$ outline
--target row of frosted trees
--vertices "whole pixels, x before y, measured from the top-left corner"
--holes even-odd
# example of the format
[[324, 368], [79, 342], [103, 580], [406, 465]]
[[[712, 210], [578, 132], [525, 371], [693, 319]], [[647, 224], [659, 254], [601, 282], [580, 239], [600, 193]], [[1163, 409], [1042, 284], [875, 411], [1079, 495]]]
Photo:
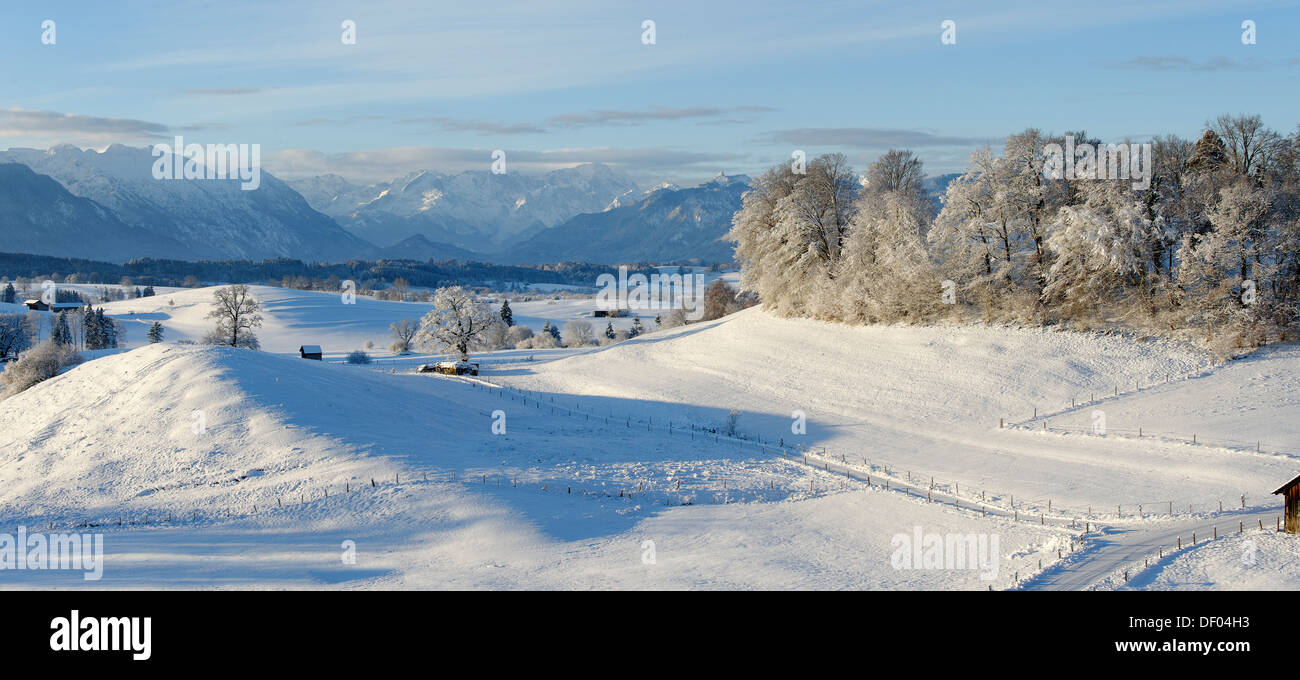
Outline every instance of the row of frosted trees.
[[[925, 322], [942, 318], [1060, 325], [1081, 329], [1119, 326], [1166, 333], [1190, 331], [1227, 349], [1271, 342], [1295, 329], [1300, 288], [1300, 131], [1285, 137], [1265, 127], [1257, 116], [1219, 116], [1195, 143], [1169, 135], [1152, 141], [1149, 180], [1068, 178], [1053, 170], [1049, 149], [1066, 139], [1031, 129], [1008, 137], [1000, 155], [987, 147], [972, 154], [969, 170], [949, 183], [937, 204], [925, 191], [922, 164], [910, 151], [890, 151], [859, 176], [839, 153], [818, 157], [801, 173], [782, 165], [762, 174], [734, 218], [730, 234], [743, 267], [742, 286], [759, 294], [767, 308], [779, 314], [852, 322]], [[1106, 146], [1082, 132], [1073, 132], [1073, 143]]]

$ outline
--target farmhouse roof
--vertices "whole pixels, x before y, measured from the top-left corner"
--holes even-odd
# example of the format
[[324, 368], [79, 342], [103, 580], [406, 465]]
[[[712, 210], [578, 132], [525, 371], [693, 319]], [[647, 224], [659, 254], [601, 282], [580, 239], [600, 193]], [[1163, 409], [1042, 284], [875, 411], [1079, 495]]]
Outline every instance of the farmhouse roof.
[[1300, 483], [1300, 476], [1297, 477], [1288, 482], [1280, 487], [1272, 493], [1275, 494], [1284, 494], [1286, 490]]

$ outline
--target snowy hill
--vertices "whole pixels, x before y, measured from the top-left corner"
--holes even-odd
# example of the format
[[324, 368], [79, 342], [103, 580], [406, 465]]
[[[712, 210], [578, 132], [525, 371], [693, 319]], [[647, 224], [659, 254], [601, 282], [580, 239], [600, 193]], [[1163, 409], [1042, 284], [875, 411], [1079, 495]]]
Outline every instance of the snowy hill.
[[[1054, 550], [1067, 535], [1060, 530], [971, 517], [881, 491], [838, 494], [800, 491], [809, 485], [832, 489], [832, 475], [700, 441], [694, 445], [585, 420], [557, 417], [497, 391], [427, 376], [395, 375], [235, 349], [152, 347], [89, 362], [7, 401], [0, 413], [0, 503], [6, 519], [29, 523], [90, 521], [108, 536], [103, 586], [580, 587], [676, 588], [691, 587], [922, 587], [979, 588], [1008, 581], [1006, 573], [987, 583], [974, 571], [898, 571], [889, 565], [890, 537], [922, 523], [928, 531], [971, 532], [1001, 527], [1004, 569], [1024, 569], [1038, 552]], [[5, 585], [82, 585], [79, 573], [19, 572]], [[340, 543], [354, 538], [360, 556], [355, 568], [339, 564]], [[491, 410], [509, 412], [509, 434], [490, 435]], [[652, 566], [640, 559], [648, 536], [658, 544]], [[740, 505], [724, 505], [721, 479], [731, 480], [728, 495]], [[660, 490], [633, 496], [641, 484]], [[798, 504], [765, 502], [799, 498]]]
[[249, 259], [288, 257], [305, 260], [335, 260], [368, 256], [374, 247], [340, 228], [332, 219], [312, 209], [298, 193], [263, 169], [258, 190], [242, 191], [239, 180], [157, 180], [151, 175], [154, 159], [149, 148], [134, 148], [115, 144], [100, 152], [63, 145], [44, 150], [15, 148], [0, 152], [0, 162], [18, 162], [55, 179], [73, 195], [95, 201], [125, 223], [150, 237], [121, 242], [117, 249], [138, 256], [159, 250], [158, 239], [163, 243], [180, 243], [183, 259]]
[[[1079, 588], [1103, 581], [1118, 558], [1098, 526], [1169, 539], [1216, 516], [1215, 504], [1247, 492], [1252, 514], [1276, 512], [1266, 492], [1295, 474], [1297, 452], [1245, 452], [1182, 442], [1099, 437], [1026, 426], [1035, 407], [1050, 422], [1070, 416], [1070, 398], [1136, 383], [1155, 412], [1243, 385], [1289, 423], [1296, 414], [1283, 379], [1269, 382], [1176, 344], [1112, 336], [997, 327], [857, 327], [775, 318], [756, 308], [716, 321], [662, 331], [606, 348], [562, 351], [531, 362], [513, 352], [479, 356], [486, 371], [475, 382], [283, 356], [308, 334], [325, 345], [353, 344], [400, 316], [418, 317], [423, 305], [369, 301], [343, 306], [337, 296], [255, 286], [267, 323], [261, 334], [269, 352], [159, 344], [93, 359], [0, 404], [0, 520], [28, 526], [98, 524], [110, 555], [100, 587], [599, 588], [1002, 588], [1053, 581], [1054, 570], [1068, 569]], [[916, 534], [998, 536], [998, 573], [986, 581], [976, 570], [907, 568], [895, 564], [899, 537]], [[171, 338], [203, 332], [210, 288], [109, 304], [114, 315], [165, 316]], [[1175, 571], [1143, 575], [1157, 589], [1204, 569], [1227, 573], [1227, 547], [1179, 555]], [[82, 586], [79, 573], [23, 571], [5, 586]], [[1255, 588], [1285, 583], [1284, 569], [1256, 574]], [[357, 564], [340, 563], [340, 545], [349, 539], [357, 544]], [[740, 440], [705, 432], [724, 428], [733, 409]], [[537, 310], [516, 304], [516, 318], [559, 308], [543, 303]], [[506, 416], [506, 434], [492, 433], [497, 410]], [[791, 431], [798, 411], [806, 418], [806, 435]]]
[[[1016, 496], [1019, 502], [1083, 512], [1088, 508], [1166, 504], [1212, 509], [1245, 493], [1252, 505], [1276, 504], [1266, 493], [1296, 474], [1300, 452], [1225, 455], [1222, 450], [1188, 443], [1093, 437], [1053, 430], [998, 428], [999, 422], [1029, 421], [1035, 409], [1051, 423], [1072, 404], [1119, 388], [1120, 394], [1206, 373], [1214, 364], [1205, 354], [1172, 343], [1129, 340], [1122, 337], [1014, 328], [849, 326], [804, 320], [777, 319], [756, 307], [715, 322], [666, 331], [590, 353], [538, 365], [510, 379], [511, 384], [543, 391], [655, 401], [646, 415], [665, 420], [707, 416], [718, 423], [732, 407], [742, 412], [740, 429], [753, 436], [805, 443], [864, 467], [872, 462], [958, 485], [964, 490]], [[1280, 381], [1270, 392], [1256, 394], [1261, 403], [1274, 403], [1294, 421], [1300, 412]], [[1207, 397], [1187, 382], [1187, 391], [1167, 397], [1170, 403], [1197, 404]], [[793, 411], [806, 414], [807, 436], [791, 435]]]

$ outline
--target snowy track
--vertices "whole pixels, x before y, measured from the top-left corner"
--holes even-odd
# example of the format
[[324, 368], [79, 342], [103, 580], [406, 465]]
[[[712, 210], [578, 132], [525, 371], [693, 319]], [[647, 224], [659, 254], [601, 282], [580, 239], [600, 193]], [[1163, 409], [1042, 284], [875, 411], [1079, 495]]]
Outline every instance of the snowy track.
[[1261, 522], [1266, 529], [1272, 529], [1276, 518], [1282, 513], [1279, 508], [1225, 514], [1212, 519], [1164, 521], [1150, 525], [1112, 526], [1090, 536], [1087, 548], [1024, 582], [1020, 588], [1031, 590], [1086, 590], [1096, 588], [1111, 580], [1116, 588], [1123, 587], [1127, 579], [1139, 579], [1145, 569], [1155, 569], [1174, 560], [1176, 556], [1208, 541], [1225, 539], [1243, 530], [1257, 529]]

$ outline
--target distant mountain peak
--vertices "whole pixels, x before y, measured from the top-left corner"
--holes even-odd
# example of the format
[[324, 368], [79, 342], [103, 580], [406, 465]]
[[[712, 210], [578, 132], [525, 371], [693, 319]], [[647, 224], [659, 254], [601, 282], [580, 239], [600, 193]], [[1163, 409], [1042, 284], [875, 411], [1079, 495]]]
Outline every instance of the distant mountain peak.
[[157, 180], [153, 175], [154, 158], [150, 148], [113, 144], [101, 152], [63, 144], [43, 150], [10, 149], [0, 153], [0, 162], [17, 162], [52, 178], [72, 195], [84, 198], [111, 212], [117, 219], [133, 228], [131, 239], [121, 245], [140, 254], [157, 253], [156, 241], [173, 245], [168, 256], [184, 259], [258, 259], [270, 257], [291, 257], [307, 260], [343, 259], [371, 254], [373, 246], [347, 232], [327, 216], [312, 209], [301, 195], [263, 169], [258, 190], [242, 191], [238, 180]]

